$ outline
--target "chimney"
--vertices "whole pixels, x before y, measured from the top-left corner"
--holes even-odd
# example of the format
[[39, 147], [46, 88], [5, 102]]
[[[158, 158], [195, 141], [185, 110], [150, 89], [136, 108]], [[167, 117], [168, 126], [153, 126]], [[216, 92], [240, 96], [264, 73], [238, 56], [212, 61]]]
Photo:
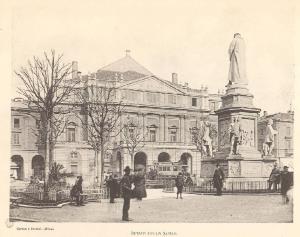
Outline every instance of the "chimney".
[[172, 73], [172, 83], [177, 84], [178, 84], [178, 77], [177, 73]]
[[128, 49], [126, 49], [125, 52], [125, 56], [130, 56], [131, 51]]
[[184, 85], [187, 89], [188, 86], [188, 83], [186, 82], [185, 81]]
[[267, 111], [263, 111], [263, 115], [264, 117], [268, 116], [268, 112]]
[[78, 76], [78, 62], [76, 61], [72, 61], [72, 79], [76, 79]]

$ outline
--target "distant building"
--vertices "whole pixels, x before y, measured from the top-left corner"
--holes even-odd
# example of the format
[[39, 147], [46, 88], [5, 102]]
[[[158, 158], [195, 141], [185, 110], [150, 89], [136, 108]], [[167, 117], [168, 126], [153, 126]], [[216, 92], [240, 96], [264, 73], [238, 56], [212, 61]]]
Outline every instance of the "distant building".
[[279, 132], [275, 137], [273, 153], [274, 157], [277, 158], [281, 165], [287, 165], [292, 168], [293, 166], [292, 160], [293, 158], [293, 146], [294, 112], [290, 111], [286, 113], [279, 113], [268, 115], [267, 112], [264, 112], [263, 116], [260, 117], [258, 124], [258, 141], [259, 149], [262, 153], [262, 147], [264, 140], [264, 136], [268, 120], [271, 119], [273, 120], [273, 128]]
[[[201, 154], [196, 148], [191, 139], [191, 129], [196, 126], [196, 121], [207, 119], [217, 126], [217, 118], [214, 112], [221, 106], [221, 93], [209, 95], [207, 86], [200, 89], [191, 89], [187, 83], [178, 84], [178, 74], [172, 73], [171, 81], [159, 78], [134, 60], [127, 51], [125, 57], [102, 68], [92, 74], [80, 76], [82, 82], [82, 86], [87, 87], [94, 85], [100, 86], [108, 81], [112, 81], [117, 89], [116, 98], [121, 98], [126, 108], [122, 118], [123, 122], [129, 119], [135, 120], [142, 124], [146, 137], [143, 147], [134, 156], [132, 161], [123, 141], [121, 135], [113, 142], [113, 146], [106, 152], [104, 168], [106, 173], [113, 172], [121, 175], [125, 166], [133, 168], [138, 165], [144, 165], [147, 171], [160, 163], [182, 163], [185, 170], [195, 176], [200, 177]], [[25, 103], [22, 99], [14, 99], [11, 108], [12, 113], [11, 170], [11, 175], [17, 179], [25, 180], [33, 176], [43, 176], [44, 163], [43, 152], [39, 149], [37, 136], [33, 133], [37, 129], [38, 123]], [[68, 124], [56, 143], [54, 151], [54, 160], [65, 167], [65, 172], [71, 176], [70, 183], [77, 174], [82, 176], [86, 183], [92, 183], [95, 179], [95, 165], [94, 152], [87, 143], [86, 132], [77, 117], [70, 114], [68, 118]], [[73, 62], [73, 74], [77, 75], [78, 66], [77, 62]], [[160, 171], [170, 171], [167, 166]]]

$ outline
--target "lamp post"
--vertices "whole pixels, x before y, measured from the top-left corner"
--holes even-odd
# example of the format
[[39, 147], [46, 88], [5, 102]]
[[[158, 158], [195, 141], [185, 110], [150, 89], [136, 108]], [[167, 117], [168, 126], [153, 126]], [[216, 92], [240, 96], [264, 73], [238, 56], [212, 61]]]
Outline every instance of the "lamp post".
[[[190, 133], [192, 137], [192, 144], [193, 142], [196, 146], [196, 148], [200, 153], [200, 163], [202, 159], [202, 143], [200, 135], [200, 127], [199, 129], [196, 125], [195, 127], [190, 128]], [[197, 177], [198, 170], [196, 167], [196, 179]], [[197, 151], [196, 153], [196, 160], [197, 158]]]

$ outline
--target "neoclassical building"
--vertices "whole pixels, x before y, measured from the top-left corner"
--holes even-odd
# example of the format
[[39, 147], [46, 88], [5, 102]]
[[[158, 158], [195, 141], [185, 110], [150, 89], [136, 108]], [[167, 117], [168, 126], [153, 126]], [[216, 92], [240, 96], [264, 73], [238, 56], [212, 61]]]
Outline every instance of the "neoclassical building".
[[[169, 80], [162, 79], [152, 73], [133, 59], [126, 50], [126, 56], [100, 69], [96, 72], [86, 75], [80, 75], [77, 62], [73, 62], [73, 77], [80, 77], [82, 87], [89, 87], [93, 85], [100, 86], [108, 81], [112, 82], [117, 90], [116, 98], [122, 100], [125, 108], [121, 118], [123, 125], [127, 121], [136, 121], [140, 126], [145, 138], [132, 159], [123, 140], [122, 134], [119, 134], [105, 156], [104, 172], [113, 172], [121, 175], [125, 166], [135, 167], [140, 164], [145, 166], [147, 170], [160, 164], [182, 164], [185, 170], [195, 176], [200, 177], [201, 154], [193, 143], [191, 137], [191, 129], [195, 127], [197, 122], [208, 118], [212, 123], [217, 124], [217, 118], [214, 111], [220, 108], [222, 93], [209, 94], [207, 86], [197, 89], [190, 88], [188, 83], [179, 84], [177, 73], [172, 73]], [[23, 100], [19, 98], [12, 101], [11, 112], [12, 120], [11, 171], [13, 176], [18, 179], [27, 179], [32, 175], [41, 175], [44, 165], [43, 156], [37, 145], [37, 139], [34, 133], [37, 123]], [[85, 181], [91, 182], [95, 181], [95, 163], [94, 152], [88, 144], [86, 132], [77, 116], [70, 114], [68, 118], [68, 124], [56, 143], [54, 153], [54, 160], [63, 165], [66, 173], [70, 174], [70, 179], [79, 174], [83, 175]], [[161, 165], [159, 171], [166, 172], [170, 171], [170, 167]], [[80, 112], [73, 110], [74, 114]]]

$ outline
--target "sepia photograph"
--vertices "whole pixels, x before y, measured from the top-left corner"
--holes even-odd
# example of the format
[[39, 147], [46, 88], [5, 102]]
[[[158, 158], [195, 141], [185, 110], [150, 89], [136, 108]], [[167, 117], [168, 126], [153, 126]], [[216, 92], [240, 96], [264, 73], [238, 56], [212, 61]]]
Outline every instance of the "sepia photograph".
[[[117, 231], [119, 225], [130, 229], [123, 236], [181, 236], [180, 231], [170, 227], [163, 231], [157, 227], [154, 232], [135, 230], [135, 223], [166, 225], [170, 223], [199, 224], [209, 223], [218, 225], [224, 223], [294, 224], [294, 173], [297, 169], [294, 161], [295, 143], [294, 115], [296, 106], [295, 87], [295, 15], [296, 1], [182, 1], [136, 1], [132, 0], [116, 1], [13, 1], [10, 6], [9, 24], [0, 23], [0, 33], [9, 38], [10, 68], [6, 80], [8, 96], [6, 134], [2, 134], [9, 143], [5, 157], [6, 183], [9, 200], [1, 200], [8, 209], [6, 228], [16, 228], [23, 235], [37, 224], [44, 231], [53, 231], [55, 224], [70, 224], [76, 229], [76, 224], [108, 224]], [[106, 229], [102, 236], [110, 236], [110, 231]]]

